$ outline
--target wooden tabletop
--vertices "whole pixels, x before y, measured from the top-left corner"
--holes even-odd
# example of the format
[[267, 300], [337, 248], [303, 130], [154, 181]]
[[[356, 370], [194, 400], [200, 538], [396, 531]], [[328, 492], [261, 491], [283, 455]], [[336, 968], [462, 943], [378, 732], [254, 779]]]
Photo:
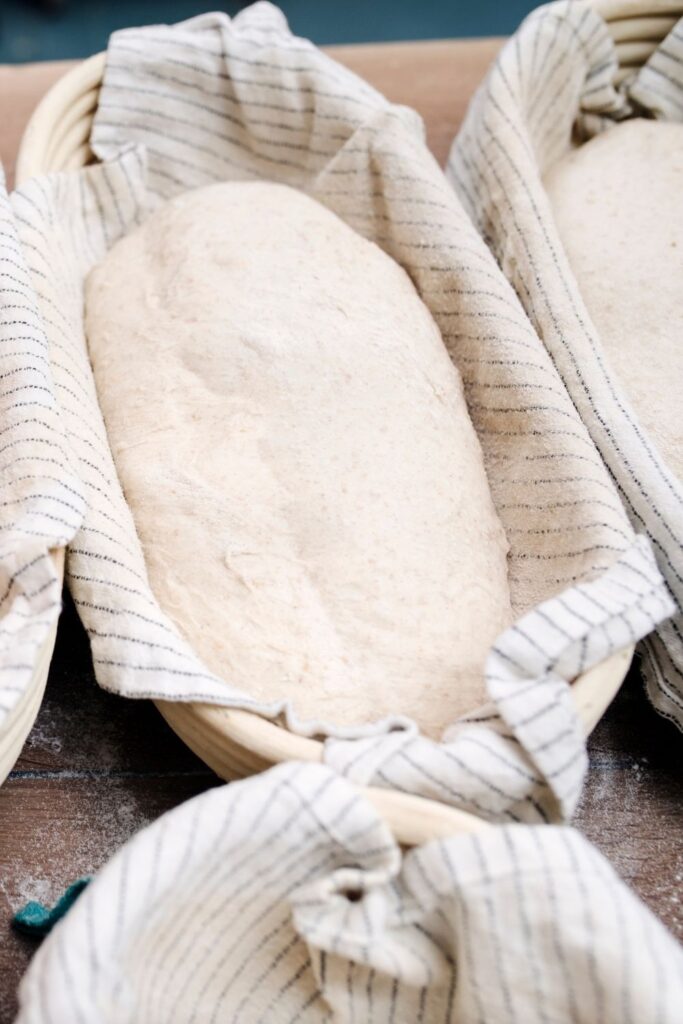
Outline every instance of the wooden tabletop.
[[[14, 770], [0, 791], [0, 1024], [9, 1024], [16, 1012], [16, 987], [35, 947], [9, 930], [11, 914], [27, 900], [53, 901], [73, 879], [96, 871], [132, 834], [170, 808], [220, 781], [181, 744], [150, 703], [124, 700], [100, 691], [95, 682], [86, 638], [67, 595], [43, 707]], [[680, 883], [683, 876], [683, 779], [678, 731], [651, 710], [635, 667], [590, 742], [591, 771], [575, 823], [677, 936], [683, 940], [683, 912]], [[429, 145], [442, 163], [471, 95], [501, 43], [498, 39], [330, 48], [329, 52], [397, 102], [415, 106], [425, 120]], [[0, 157], [11, 182], [18, 140], [26, 120], [42, 93], [70, 66], [63, 63], [0, 68], [3, 119], [0, 123]]]

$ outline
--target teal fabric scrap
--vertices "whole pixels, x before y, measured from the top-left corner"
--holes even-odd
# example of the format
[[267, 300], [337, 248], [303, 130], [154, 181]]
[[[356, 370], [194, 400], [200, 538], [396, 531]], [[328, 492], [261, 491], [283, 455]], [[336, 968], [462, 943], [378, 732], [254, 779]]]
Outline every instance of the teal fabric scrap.
[[90, 877], [83, 877], [72, 883], [51, 909], [36, 901], [30, 901], [13, 916], [12, 923], [13, 927], [20, 933], [33, 938], [41, 938], [48, 934], [54, 926], [68, 911], [90, 882]]

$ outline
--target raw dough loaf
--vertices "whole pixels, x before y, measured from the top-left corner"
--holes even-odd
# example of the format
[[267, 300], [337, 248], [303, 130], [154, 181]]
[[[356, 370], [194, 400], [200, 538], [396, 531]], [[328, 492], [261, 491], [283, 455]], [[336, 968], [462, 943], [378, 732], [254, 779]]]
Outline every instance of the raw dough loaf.
[[620, 383], [633, 404], [639, 418], [672, 471], [683, 480], [683, 419], [680, 408], [683, 379], [683, 125], [637, 119], [615, 126], [574, 151], [548, 174], [546, 183], [559, 232], [581, 292]]
[[86, 327], [98, 394], [117, 467], [143, 545], [151, 586], [160, 604], [213, 672], [267, 703], [289, 697], [299, 718], [349, 727], [397, 713], [412, 717], [431, 736], [485, 698], [483, 668], [487, 649], [511, 618], [506, 567], [507, 542], [492, 503], [479, 444], [468, 416], [462, 386], [432, 318], [402, 268], [323, 207], [295, 190], [268, 183], [225, 183], [186, 193], [160, 209], [137, 231], [117, 243], [86, 283]]

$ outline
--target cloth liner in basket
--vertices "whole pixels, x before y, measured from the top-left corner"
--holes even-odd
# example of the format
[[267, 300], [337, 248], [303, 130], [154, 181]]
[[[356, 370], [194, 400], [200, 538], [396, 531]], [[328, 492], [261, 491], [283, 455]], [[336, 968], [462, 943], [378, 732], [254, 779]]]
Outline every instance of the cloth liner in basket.
[[220, 1021], [235, 1024], [319, 1024], [323, 1021], [393, 1024], [550, 1024], [675, 1024], [683, 1001], [683, 953], [650, 912], [626, 889], [603, 858], [572, 828], [510, 825], [427, 844], [403, 856], [383, 821], [350, 784], [327, 767], [289, 763], [255, 777], [205, 793], [169, 813], [134, 837], [100, 873], [37, 953], [21, 985], [18, 1024], [120, 1024], [207, 1024]]
[[[664, 622], [641, 644], [649, 697], [656, 708], [683, 728], [683, 485], [668, 468], [645, 431], [613, 375], [563, 249], [543, 185], [543, 174], [570, 149], [573, 135], [584, 141], [632, 115], [680, 122], [683, 118], [683, 19], [678, 21], [641, 67], [626, 75], [617, 89], [617, 52], [604, 20], [588, 2], [562, 1], [535, 10], [505, 47], [473, 101], [448, 161], [447, 176], [514, 288], [534, 328], [543, 339], [557, 371], [605, 463], [635, 531], [650, 538], [657, 562], [676, 606], [676, 615]], [[540, 377], [529, 375], [529, 389], [540, 387]], [[524, 405], [534, 401], [532, 389]]]
[[0, 168], [0, 476], [3, 484], [0, 499], [0, 783], [6, 778], [37, 712], [46, 679], [49, 656], [43, 657], [46, 641], [55, 630], [61, 604], [61, 571], [50, 552], [67, 546], [84, 520], [85, 504], [82, 486], [67, 442], [51, 371], [51, 355], [18, 236]]
[[[51, 348], [55, 392], [88, 504], [87, 517], [68, 550], [67, 580], [91, 641], [97, 678], [103, 687], [126, 696], [221, 704], [283, 718], [294, 732], [326, 735], [325, 761], [348, 778], [436, 798], [493, 820], [542, 822], [572, 814], [586, 767], [585, 740], [570, 697], [569, 680], [645, 635], [674, 610], [646, 538], [635, 535], [599, 454], [536, 330], [424, 144], [422, 123], [414, 112], [392, 105], [362, 81], [289, 32], [280, 11], [260, 2], [233, 20], [215, 13], [178, 25], [119, 32], [112, 37], [90, 143], [99, 165], [29, 180], [12, 195], [12, 206]], [[481, 441], [495, 503], [511, 544], [509, 572], [517, 623], [501, 637], [488, 659], [487, 678], [492, 704], [452, 726], [441, 744], [420, 737], [412, 723], [389, 718], [354, 731], [335, 729], [334, 723], [300, 721], [291, 702], [261, 706], [249, 697], [247, 681], [218, 679], [207, 671], [156, 602], [146, 579], [144, 558], [116, 474], [94, 388], [83, 329], [83, 279], [111, 245], [165, 199], [215, 180], [274, 179], [307, 191], [404, 265], [436, 319], [470, 394], [469, 410]], [[544, 383], [537, 399], [525, 403], [531, 371]], [[473, 389], [481, 379], [492, 382], [491, 395]]]

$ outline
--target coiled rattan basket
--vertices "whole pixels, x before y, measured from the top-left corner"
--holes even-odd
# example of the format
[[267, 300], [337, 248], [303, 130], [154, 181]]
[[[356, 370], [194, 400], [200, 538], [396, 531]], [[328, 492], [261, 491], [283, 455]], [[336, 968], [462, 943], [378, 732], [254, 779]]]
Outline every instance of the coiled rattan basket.
[[[41, 704], [47, 680], [48, 672], [56, 635], [56, 624], [52, 629], [38, 656], [31, 684], [6, 718], [0, 737], [0, 785], [5, 780], [15, 762], [30, 731]], [[64, 549], [53, 552], [53, 558], [59, 575], [63, 577], [64, 563]]]
[[[159, 709], [176, 733], [223, 778], [244, 777], [286, 760], [322, 761], [323, 743], [296, 735], [278, 725], [248, 712], [198, 704], [157, 702]], [[17, 183], [46, 172], [78, 170], [94, 160], [88, 144], [104, 68], [105, 54], [97, 54], [67, 73], [47, 94], [35, 111], [23, 137], [16, 169]], [[683, 11], [683, 4], [628, 0], [595, 0], [595, 5], [610, 26], [621, 62], [619, 74], [623, 78], [646, 60]], [[475, 816], [429, 800], [397, 792], [371, 788], [364, 791], [388, 823], [397, 839], [406, 846], [488, 826]], [[575, 705], [587, 733], [594, 728], [617, 691], [627, 671], [633, 652], [631, 648], [616, 654], [575, 681], [572, 688]], [[51, 645], [36, 670], [35, 691], [38, 700], [44, 686]]]

